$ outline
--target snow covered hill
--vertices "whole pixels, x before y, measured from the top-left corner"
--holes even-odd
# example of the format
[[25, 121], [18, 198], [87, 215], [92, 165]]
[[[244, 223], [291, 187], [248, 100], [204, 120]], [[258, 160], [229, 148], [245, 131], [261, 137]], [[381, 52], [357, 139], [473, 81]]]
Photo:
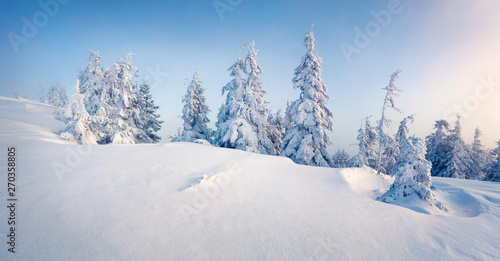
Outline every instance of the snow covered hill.
[[434, 178], [434, 192], [451, 211], [446, 213], [415, 197], [410, 197], [393, 205], [374, 200], [387, 190], [392, 181], [391, 177], [381, 177], [366, 169], [333, 169], [297, 165], [287, 158], [261, 155], [191, 143], [173, 143], [162, 145], [127, 145], [81, 146], [60, 140], [55, 133], [63, 129], [65, 124], [52, 119], [53, 107], [35, 102], [0, 97], [0, 141], [2, 149], [0, 167], [3, 171], [0, 180], [0, 199], [7, 206], [7, 148], [15, 145], [18, 170], [16, 178], [16, 254], [8, 252], [9, 227], [7, 220], [12, 211], [5, 207], [0, 208], [0, 260], [470, 260], [500, 260], [500, 183]]

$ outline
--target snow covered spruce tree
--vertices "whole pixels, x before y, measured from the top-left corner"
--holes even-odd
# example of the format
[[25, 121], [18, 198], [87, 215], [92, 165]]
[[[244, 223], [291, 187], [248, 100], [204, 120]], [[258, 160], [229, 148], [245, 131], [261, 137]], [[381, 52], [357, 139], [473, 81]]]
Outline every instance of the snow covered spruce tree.
[[430, 190], [431, 184], [431, 163], [425, 159], [426, 149], [425, 143], [421, 138], [411, 137], [403, 142], [401, 149], [401, 153], [399, 161], [397, 162], [392, 174], [395, 178], [394, 182], [386, 193], [379, 198], [379, 200], [389, 203], [401, 198], [407, 197], [413, 194], [417, 195], [422, 199], [441, 209], [446, 210], [445, 206], [441, 202], [437, 200], [435, 196]]
[[358, 131], [357, 142], [358, 140], [358, 154], [351, 158], [347, 164], [347, 167], [362, 167], [367, 166], [371, 168], [376, 168], [376, 152], [374, 147], [376, 143], [377, 135], [374, 128], [371, 124], [369, 120], [371, 116], [368, 116], [362, 120], [360, 128]]
[[330, 98], [327, 93], [328, 91], [321, 78], [322, 70], [321, 64], [322, 60], [317, 54], [315, 48], [315, 39], [312, 31], [307, 33], [304, 42], [307, 52], [302, 58], [301, 64], [295, 70], [295, 75], [292, 81], [294, 89], [300, 89], [301, 93], [299, 99], [290, 104], [286, 111], [287, 117], [290, 121], [286, 125], [293, 125], [283, 140], [281, 156], [285, 156], [290, 158], [298, 164], [318, 166], [334, 166], [329, 154], [326, 149], [331, 143], [326, 131], [333, 131], [332, 112], [327, 108], [326, 103]]
[[105, 87], [101, 96], [101, 102], [99, 110], [96, 115], [97, 121], [101, 127], [102, 132], [99, 143], [108, 144], [106, 143], [121, 144], [136, 144], [135, 137], [140, 135], [140, 131], [135, 124], [134, 119], [134, 114], [140, 114], [136, 105], [138, 104], [137, 95], [133, 83], [133, 70], [136, 68], [131, 64], [132, 54], [120, 57], [113, 67], [105, 71]]
[[198, 69], [193, 76], [192, 80], [188, 83], [187, 91], [182, 100], [185, 104], [183, 108], [183, 114], [182, 118], [184, 121], [182, 130], [179, 137], [177, 137], [175, 141], [192, 142], [199, 139], [205, 140], [211, 143], [211, 130], [206, 126], [209, 121], [207, 115], [210, 111], [206, 103], [205, 97], [203, 93], [204, 91], [202, 83], [199, 79]]
[[134, 121], [136, 126], [141, 130], [136, 135], [136, 143], [157, 143], [162, 139], [156, 134], [161, 128], [162, 121], [157, 118], [161, 117], [156, 113], [160, 106], [155, 105], [154, 101], [150, 93], [150, 88], [149, 83], [145, 82], [140, 85], [137, 100], [138, 98], [137, 105], [139, 109], [139, 113], [134, 114]]
[[56, 107], [64, 108], [64, 107], [68, 106], [69, 102], [68, 97], [66, 93], [66, 89], [63, 85], [62, 87], [58, 81], [55, 85], [51, 86], [48, 91], [46, 95], [47, 104], [48, 103], [53, 105]]
[[498, 141], [497, 142], [497, 148], [495, 148], [492, 152], [494, 161], [488, 166], [484, 180], [491, 181], [500, 182], [500, 140]]
[[68, 109], [69, 103], [68, 97], [66, 93], [66, 89], [63, 85], [62, 87], [58, 81], [56, 84], [50, 87], [45, 97], [46, 102], [51, 105], [55, 106], [54, 117], [59, 120], [63, 121], [67, 120], [65, 119], [70, 115], [66, 115], [66, 110]]
[[381, 119], [378, 121], [377, 130], [379, 141], [378, 139], [379, 146], [378, 150], [377, 171], [379, 175], [383, 168], [382, 163], [382, 157], [383, 151], [388, 144], [389, 136], [384, 131], [384, 126], [388, 126], [392, 123], [386, 116], [386, 109], [391, 108], [398, 112], [402, 112], [395, 106], [394, 97], [398, 96], [398, 92], [400, 92], [399, 88], [395, 85], [395, 81], [398, 79], [400, 71], [398, 70], [392, 74], [389, 83], [389, 85], [382, 89], [386, 90], [386, 94], [383, 105], [382, 110]]
[[342, 148], [337, 150], [337, 152], [333, 154], [332, 159], [334, 169], [335, 168], [346, 168], [350, 158], [349, 154], [345, 151], [346, 150]]
[[470, 178], [477, 179], [483, 179], [485, 175], [484, 171], [487, 163], [487, 155], [481, 143], [480, 137], [482, 134], [479, 128], [476, 128], [474, 135], [474, 138], [473, 143], [470, 149], [471, 151], [472, 167], [470, 170], [470, 175], [469, 173]]
[[249, 111], [246, 112], [246, 116], [253, 126], [253, 129], [257, 139], [259, 150], [266, 154], [273, 154], [274, 150], [273, 145], [267, 134], [268, 134], [267, 130], [269, 124], [267, 120], [269, 112], [267, 108], [268, 101], [264, 97], [266, 92], [262, 89], [263, 83], [260, 77], [262, 71], [261, 67], [257, 64], [257, 57], [258, 50], [255, 49], [253, 40], [242, 46], [249, 49], [247, 57], [243, 61], [243, 65], [242, 70], [247, 76], [245, 84], [246, 89], [245, 96]]
[[94, 133], [95, 133], [95, 127], [92, 123], [91, 117], [88, 113], [85, 107], [84, 100], [84, 96], [81, 92], [79, 85], [79, 81], [77, 81], [77, 84], [74, 88], [74, 94], [70, 104], [70, 108], [72, 116], [66, 127], [65, 131], [61, 134], [61, 138], [69, 140], [74, 139], [80, 144], [97, 144], [97, 138]]
[[467, 178], [474, 178], [470, 176], [473, 163], [471, 156], [471, 152], [468, 146], [466, 145], [461, 136], [461, 119], [459, 115], [457, 115], [457, 120], [454, 128], [451, 132], [446, 139], [446, 144], [448, 147], [444, 156], [444, 168], [442, 172], [440, 172], [438, 176], [464, 179]]
[[384, 159], [383, 168], [386, 173], [389, 174], [391, 173], [394, 166], [399, 159], [400, 155], [400, 149], [403, 142], [406, 142], [409, 132], [408, 123], [412, 123], [414, 119], [414, 115], [409, 115], [411, 116], [406, 117], [401, 121], [397, 132], [394, 138], [389, 137], [388, 142], [384, 151]]
[[[218, 114], [217, 129], [214, 142], [218, 146], [265, 154], [273, 154], [273, 145], [267, 134], [268, 124], [267, 117], [268, 112], [267, 105], [268, 101], [263, 98], [265, 93], [262, 89], [263, 84], [260, 78], [262, 71], [261, 67], [257, 64], [257, 60], [256, 56], [258, 51], [254, 47], [254, 42], [252, 41], [242, 46], [249, 49], [246, 59], [239, 59], [229, 68], [230, 74], [233, 78], [222, 90], [223, 94], [227, 92], [226, 102], [221, 107]], [[242, 72], [246, 74], [247, 78], [242, 77]]]
[[42, 86], [39, 86], [39, 101], [43, 103], [48, 103], [47, 94], [45, 90]]
[[445, 120], [438, 120], [434, 126], [435, 132], [430, 135], [426, 137], [426, 142], [427, 150], [426, 159], [432, 163], [431, 176], [440, 176], [441, 172], [443, 172], [446, 167], [445, 163], [445, 155], [449, 149], [447, 143], [447, 134], [449, 131], [449, 123]]
[[92, 116], [96, 114], [99, 110], [101, 106], [101, 97], [105, 86], [104, 79], [104, 74], [100, 66], [100, 61], [101, 57], [98, 51], [89, 50], [90, 54], [88, 60], [89, 61], [85, 69], [79, 72], [78, 79], [80, 83], [80, 90], [84, 97], [84, 103], [86, 107], [88, 113]]
[[[216, 125], [217, 128], [214, 135], [214, 144], [223, 147], [235, 148], [237, 144], [235, 144], [236, 138], [232, 141], [228, 135], [229, 129], [236, 117], [240, 117], [244, 105], [243, 100], [244, 86], [243, 79], [240, 68], [242, 63], [242, 61], [239, 57], [236, 62], [228, 69], [230, 75], [233, 79], [222, 88], [222, 95], [226, 94], [226, 101], [219, 109]], [[240, 149], [245, 150], [242, 145]]]
[[269, 113], [268, 120], [268, 131], [267, 129], [268, 134], [267, 135], [270, 139], [273, 145], [273, 150], [271, 154], [275, 155], [279, 155], [281, 151], [281, 145], [283, 138], [285, 134], [285, 120], [281, 112], [281, 110], [278, 110], [275, 114], [271, 113]]

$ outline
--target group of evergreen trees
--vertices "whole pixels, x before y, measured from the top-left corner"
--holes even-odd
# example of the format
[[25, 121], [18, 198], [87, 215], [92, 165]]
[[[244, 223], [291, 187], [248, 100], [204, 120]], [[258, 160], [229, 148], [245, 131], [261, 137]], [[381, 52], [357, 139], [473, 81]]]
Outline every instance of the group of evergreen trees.
[[78, 77], [78, 83], [74, 89], [75, 93], [69, 105], [70, 115], [66, 129], [61, 135], [62, 138], [77, 140], [81, 144], [118, 144], [157, 143], [161, 138], [156, 134], [161, 128], [159, 117], [156, 113], [158, 109], [149, 93], [150, 88], [146, 81], [139, 86], [133, 83], [136, 75], [136, 69], [132, 64], [132, 55], [130, 54], [120, 57], [111, 68], [101, 69], [99, 52], [90, 51], [89, 62], [85, 70], [81, 71]]
[[[481, 133], [478, 127], [475, 131], [473, 144], [466, 144], [462, 138], [461, 133], [461, 119], [458, 114], [455, 126], [451, 130], [448, 121], [442, 120], [436, 121], [435, 126], [435, 132], [426, 137], [424, 154], [426, 160], [430, 162], [431, 166], [430, 172], [432, 176], [479, 180], [500, 181], [500, 141], [498, 141], [498, 148], [491, 151], [486, 150], [481, 143], [480, 139]], [[366, 117], [362, 122], [361, 127], [358, 131], [358, 154], [351, 158], [341, 149], [333, 155], [334, 167], [356, 167], [367, 166], [374, 169], [378, 169], [377, 159], [382, 158], [381, 170], [387, 174], [394, 175], [397, 170], [397, 165], [401, 163], [402, 158], [401, 151], [406, 144], [407, 146], [410, 139], [416, 139], [413, 137], [408, 137], [408, 123], [413, 122], [413, 115], [405, 118], [401, 121], [397, 132], [392, 138], [389, 134], [385, 138], [387, 142], [382, 151], [382, 156], [375, 148], [379, 142], [377, 139], [377, 128], [372, 126], [369, 120], [370, 117]], [[416, 144], [414, 140], [411, 144]]]
[[426, 137], [426, 141], [428, 149], [426, 157], [432, 164], [432, 176], [468, 179], [482, 179], [496, 181], [500, 181], [498, 162], [500, 159], [500, 147], [490, 152], [486, 151], [480, 141], [481, 131], [477, 127], [475, 131], [473, 143], [470, 145], [464, 142], [461, 135], [462, 130], [461, 123], [461, 119], [459, 114], [452, 130], [447, 121], [443, 120], [436, 121], [434, 126], [435, 132]]
[[228, 70], [232, 80], [222, 88], [222, 94], [226, 96], [226, 101], [220, 107], [215, 125], [217, 129], [211, 133], [207, 126], [208, 121], [207, 114], [209, 110], [203, 95], [203, 89], [197, 71], [188, 86], [186, 94], [183, 98], [184, 106], [182, 117], [184, 121], [183, 128], [179, 135], [173, 141], [193, 141], [197, 139], [203, 139], [217, 146], [264, 154], [285, 156], [300, 164], [319, 166], [333, 166], [334, 164], [326, 149], [331, 143], [326, 131], [332, 131], [333, 124], [331, 119], [333, 115], [326, 105], [329, 98], [326, 87], [321, 78], [322, 69], [321, 64], [323, 60], [316, 54], [314, 32], [308, 32], [305, 37], [304, 44], [307, 50], [295, 72], [293, 80], [293, 86], [301, 91], [300, 97], [289, 105], [284, 117], [281, 112], [271, 113], [267, 107], [268, 102], [264, 97], [263, 83], [260, 77], [262, 69], [257, 62], [257, 52], [253, 41], [243, 45], [249, 52], [244, 59], [238, 58]]
[[[198, 142], [263, 154], [287, 156], [298, 164], [343, 168], [367, 166], [384, 173], [394, 175], [400, 179], [409, 179], [409, 168], [417, 168], [417, 162], [423, 185], [418, 190], [422, 197], [431, 198], [425, 176], [433, 176], [500, 181], [500, 147], [490, 152], [485, 150], [480, 141], [481, 130], [476, 129], [473, 145], [468, 145], [461, 139], [461, 127], [459, 115], [453, 130], [445, 120], [436, 121], [435, 131], [424, 140], [408, 136], [409, 131], [408, 124], [413, 122], [413, 115], [405, 118], [400, 122], [397, 134], [391, 135], [385, 130], [393, 124], [386, 116], [386, 109], [402, 112], [395, 106], [395, 99], [399, 91], [395, 83], [400, 71], [393, 72], [387, 88], [380, 119], [374, 127], [369, 117], [363, 118], [357, 137], [358, 153], [352, 158], [341, 148], [331, 157], [327, 151], [327, 146], [331, 144], [327, 131], [333, 131], [332, 113], [325, 105], [330, 98], [322, 78], [321, 58], [316, 54], [314, 32], [308, 32], [303, 43], [307, 50], [295, 72], [292, 81], [294, 88], [301, 91], [299, 98], [288, 104], [285, 114], [280, 111], [273, 113], [269, 111], [261, 77], [262, 69], [257, 62], [257, 51], [253, 40], [242, 46], [249, 50], [245, 58], [238, 58], [228, 70], [232, 80], [221, 89], [226, 98], [217, 115], [216, 130], [212, 130], [207, 126], [209, 109], [204, 94], [204, 88], [197, 70], [193, 76], [182, 99], [184, 106], [182, 112], [183, 125], [178, 135], [171, 141]], [[48, 93], [41, 92], [41, 100], [67, 110], [55, 114], [57, 118], [67, 120], [67, 126], [61, 137], [75, 140], [82, 144], [110, 144], [156, 143], [161, 139], [156, 133], [160, 130], [162, 121], [159, 120], [158, 109], [149, 93], [150, 89], [147, 83], [135, 84], [136, 70], [132, 63], [131, 54], [120, 57], [111, 68], [101, 69], [99, 52], [90, 51], [89, 64], [79, 75], [74, 95], [69, 102], [64, 88], [58, 84], [50, 88]]]
[[[435, 125], [435, 132], [428, 136], [425, 141], [424, 152], [425, 159], [430, 162], [432, 176], [468, 179], [482, 179], [496, 181], [500, 180], [499, 172], [500, 147], [488, 153], [483, 147], [480, 140], [481, 132], [477, 127], [474, 137], [473, 144], [469, 145], [464, 142], [461, 136], [461, 127], [460, 116], [457, 114], [457, 120], [453, 129], [449, 129], [449, 123], [444, 120], [437, 121]], [[333, 167], [356, 167], [367, 166], [385, 174], [396, 175], [400, 170], [397, 166], [405, 163], [400, 151], [410, 143], [415, 144], [419, 143], [414, 137], [408, 138], [409, 129], [408, 124], [414, 121], [413, 115], [407, 117], [402, 120], [395, 135], [390, 135], [384, 131], [384, 126], [390, 127], [391, 122], [385, 115], [386, 109], [391, 108], [396, 111], [401, 112], [395, 105], [394, 98], [399, 91], [394, 82], [398, 77], [399, 69], [391, 77], [389, 84], [384, 90], [386, 90], [381, 119], [377, 122], [377, 126], [373, 127], [368, 116], [363, 119], [357, 136], [358, 154], [346, 161], [349, 157], [342, 149], [333, 155]]]
[[[371, 116], [366, 117], [361, 121], [361, 125], [357, 136], [358, 154], [351, 158], [346, 164], [347, 167], [356, 167], [367, 166], [377, 170], [378, 175], [383, 172], [388, 174], [392, 172], [400, 157], [400, 151], [403, 144], [407, 142], [409, 129], [407, 124], [413, 122], [413, 115], [404, 118], [400, 123], [397, 133], [393, 136], [385, 130], [393, 125], [393, 121], [386, 116], [387, 109], [392, 109], [398, 112], [402, 113], [400, 109], [395, 105], [395, 98], [400, 91], [394, 82], [398, 79], [400, 71], [398, 70], [391, 75], [388, 86], [382, 89], [386, 91], [381, 113], [381, 117], [376, 126], [372, 126], [370, 119]], [[337, 157], [338, 152], [333, 158]]]

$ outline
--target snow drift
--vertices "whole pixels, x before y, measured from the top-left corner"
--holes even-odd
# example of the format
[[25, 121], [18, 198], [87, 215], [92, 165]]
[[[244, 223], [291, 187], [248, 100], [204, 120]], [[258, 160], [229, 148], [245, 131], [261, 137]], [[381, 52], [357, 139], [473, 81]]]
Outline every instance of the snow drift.
[[[0, 168], [6, 169], [7, 146], [16, 146], [18, 152], [17, 211], [17, 242], [15, 254], [8, 252], [6, 244], [8, 208], [0, 208], [2, 241], [1, 260], [295, 260], [461, 260], [465, 259], [496, 260], [500, 259], [500, 183], [442, 178], [433, 178], [433, 191], [451, 211], [443, 212], [415, 196], [389, 204], [375, 200], [389, 188], [393, 178], [375, 175], [371, 170], [361, 168], [337, 169], [297, 165], [287, 158], [262, 155], [192, 143], [173, 143], [161, 145], [76, 145], [59, 139], [57, 133], [66, 126], [53, 118], [53, 108], [39, 103], [0, 97], [0, 142], [4, 151], [0, 157]], [[6, 177], [0, 180], [2, 200], [7, 198]]]

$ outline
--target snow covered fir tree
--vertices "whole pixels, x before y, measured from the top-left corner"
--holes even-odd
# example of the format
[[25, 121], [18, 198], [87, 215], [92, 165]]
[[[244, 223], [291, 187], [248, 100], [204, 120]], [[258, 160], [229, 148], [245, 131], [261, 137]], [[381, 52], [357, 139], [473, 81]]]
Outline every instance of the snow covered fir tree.
[[135, 125], [133, 115], [138, 113], [138, 108], [135, 106], [138, 102], [136, 93], [134, 88], [133, 75], [135, 69], [131, 62], [133, 56], [129, 54], [119, 58], [114, 64], [112, 68], [107, 70], [105, 78], [106, 82], [101, 99], [101, 103], [105, 109], [100, 112], [101, 119], [100, 123], [103, 128], [103, 135], [101, 141], [102, 143], [125, 144], [133, 144], [137, 142], [135, 138], [141, 130]]
[[90, 49], [89, 62], [84, 70], [79, 72], [78, 78], [80, 83], [80, 90], [84, 97], [84, 102], [86, 109], [90, 115], [96, 115], [101, 107], [101, 97], [105, 88], [104, 86], [105, 82], [104, 83], [105, 78], [104, 73], [100, 66], [101, 66], [100, 61], [101, 57], [99, 52], [91, 50]]
[[55, 85], [51, 86], [47, 92], [40, 86], [40, 94], [39, 101], [50, 104], [56, 107], [54, 112], [54, 116], [56, 119], [64, 121], [67, 117], [67, 113], [69, 102], [65, 87], [61, 85], [58, 81]]
[[69, 102], [68, 97], [66, 93], [66, 88], [63, 86], [58, 82], [55, 85], [51, 86], [46, 94], [42, 94], [43, 96], [39, 99], [43, 102], [45, 102], [53, 105], [56, 107], [64, 108], [64, 107], [68, 106]]
[[488, 163], [488, 159], [487, 154], [481, 142], [480, 138], [482, 134], [479, 127], [475, 129], [473, 142], [470, 148], [472, 163], [472, 168], [471, 166], [469, 177], [475, 179], [483, 179], [485, 176], [485, 168]]
[[282, 141], [286, 132], [285, 127], [285, 119], [282, 114], [281, 110], [278, 110], [275, 114], [271, 113], [269, 113], [268, 120], [268, 133], [267, 135], [271, 141], [273, 145], [273, 149], [271, 153], [269, 154], [275, 155], [279, 155], [281, 151], [281, 147]]
[[408, 138], [409, 130], [408, 124], [413, 122], [415, 116], [411, 115], [406, 117], [401, 121], [397, 132], [393, 138], [389, 136], [388, 138], [386, 147], [383, 154], [384, 159], [383, 166], [384, 172], [389, 175], [392, 171], [395, 165], [399, 160], [400, 156], [400, 149], [403, 144]]
[[334, 153], [332, 157], [333, 167], [336, 168], [346, 168], [348, 165], [350, 157], [348, 153], [346, 152], [344, 148], [340, 148], [342, 149], [338, 149], [336, 153]]
[[461, 136], [462, 131], [461, 122], [461, 117], [457, 114], [457, 119], [453, 130], [450, 131], [450, 133], [445, 140], [446, 147], [444, 156], [443, 160], [446, 167], [437, 175], [443, 177], [462, 178], [475, 179], [475, 175], [478, 173], [472, 173], [473, 163], [471, 156], [471, 151], [467, 145], [466, 145]]
[[[268, 112], [267, 105], [268, 101], [264, 99], [263, 83], [259, 76], [262, 72], [261, 68], [257, 63], [257, 51], [254, 46], [254, 42], [252, 41], [242, 46], [248, 49], [248, 56], [244, 59], [238, 59], [228, 70], [233, 79], [226, 85], [222, 88], [222, 93], [226, 95], [226, 102], [220, 107], [218, 115], [217, 128], [214, 139], [214, 143], [218, 146], [252, 152], [266, 154], [273, 154], [274, 150], [272, 142], [268, 136]], [[241, 75], [245, 74], [246, 78]]]
[[430, 135], [426, 137], [426, 142], [427, 150], [426, 159], [432, 163], [432, 168], [431, 172], [432, 176], [437, 176], [443, 171], [446, 166], [444, 159], [447, 149], [446, 141], [447, 133], [449, 130], [449, 123], [445, 120], [438, 120], [434, 126], [435, 132]]
[[179, 137], [172, 141], [192, 142], [199, 139], [211, 142], [211, 130], [206, 126], [209, 121], [207, 114], [210, 112], [203, 93], [204, 89], [202, 83], [199, 78], [199, 74], [198, 70], [194, 74], [192, 79], [188, 84], [186, 93], [182, 100], [184, 103], [182, 119], [184, 121], [182, 130]]
[[134, 121], [138, 128], [143, 131], [137, 133], [136, 139], [142, 143], [158, 143], [162, 138], [156, 133], [161, 130], [161, 125], [164, 121], [159, 120], [160, 115], [157, 112], [159, 108], [155, 103], [150, 93], [151, 87], [147, 82], [143, 82], [140, 86], [138, 93], [138, 100], [137, 105], [139, 109], [139, 113], [134, 115]]
[[358, 154], [351, 158], [347, 163], [347, 167], [362, 167], [367, 166], [372, 168], [376, 168], [376, 160], [377, 154], [375, 148], [376, 141], [377, 135], [374, 128], [371, 124], [369, 120], [371, 116], [367, 116], [361, 121], [361, 125], [357, 136]]
[[497, 142], [497, 148], [495, 148], [492, 152], [492, 154], [494, 158], [492, 163], [488, 166], [485, 177], [485, 180], [490, 181], [500, 182], [500, 140], [498, 141]]
[[314, 33], [312, 31], [307, 33], [304, 42], [307, 52], [302, 58], [300, 65], [295, 69], [294, 77], [292, 81], [294, 88], [301, 91], [299, 98], [288, 106], [286, 111], [288, 122], [286, 124], [291, 126], [283, 140], [281, 155], [288, 157], [298, 164], [327, 167], [334, 165], [326, 147], [332, 143], [326, 131], [333, 132], [332, 112], [327, 108], [326, 103], [330, 98], [327, 93], [328, 91], [321, 78], [322, 70], [321, 64], [323, 60], [316, 54]]
[[74, 88], [74, 94], [70, 106], [71, 114], [72, 116], [66, 127], [65, 131], [61, 135], [62, 138], [67, 139], [75, 139], [78, 143], [83, 144], [97, 144], [97, 138], [95, 135], [95, 127], [92, 123], [91, 118], [89, 114], [85, 108], [84, 100], [84, 96], [81, 92], [79, 86], [79, 81], [77, 81], [77, 84]]
[[404, 141], [402, 145], [400, 158], [396, 164], [392, 174], [395, 178], [394, 182], [386, 193], [379, 198], [379, 200], [390, 203], [396, 200], [416, 194], [423, 200], [425, 200], [442, 210], [446, 210], [446, 208], [436, 197], [432, 192], [430, 188], [431, 186], [431, 163], [425, 159], [426, 149], [425, 143], [421, 138], [411, 137]]

